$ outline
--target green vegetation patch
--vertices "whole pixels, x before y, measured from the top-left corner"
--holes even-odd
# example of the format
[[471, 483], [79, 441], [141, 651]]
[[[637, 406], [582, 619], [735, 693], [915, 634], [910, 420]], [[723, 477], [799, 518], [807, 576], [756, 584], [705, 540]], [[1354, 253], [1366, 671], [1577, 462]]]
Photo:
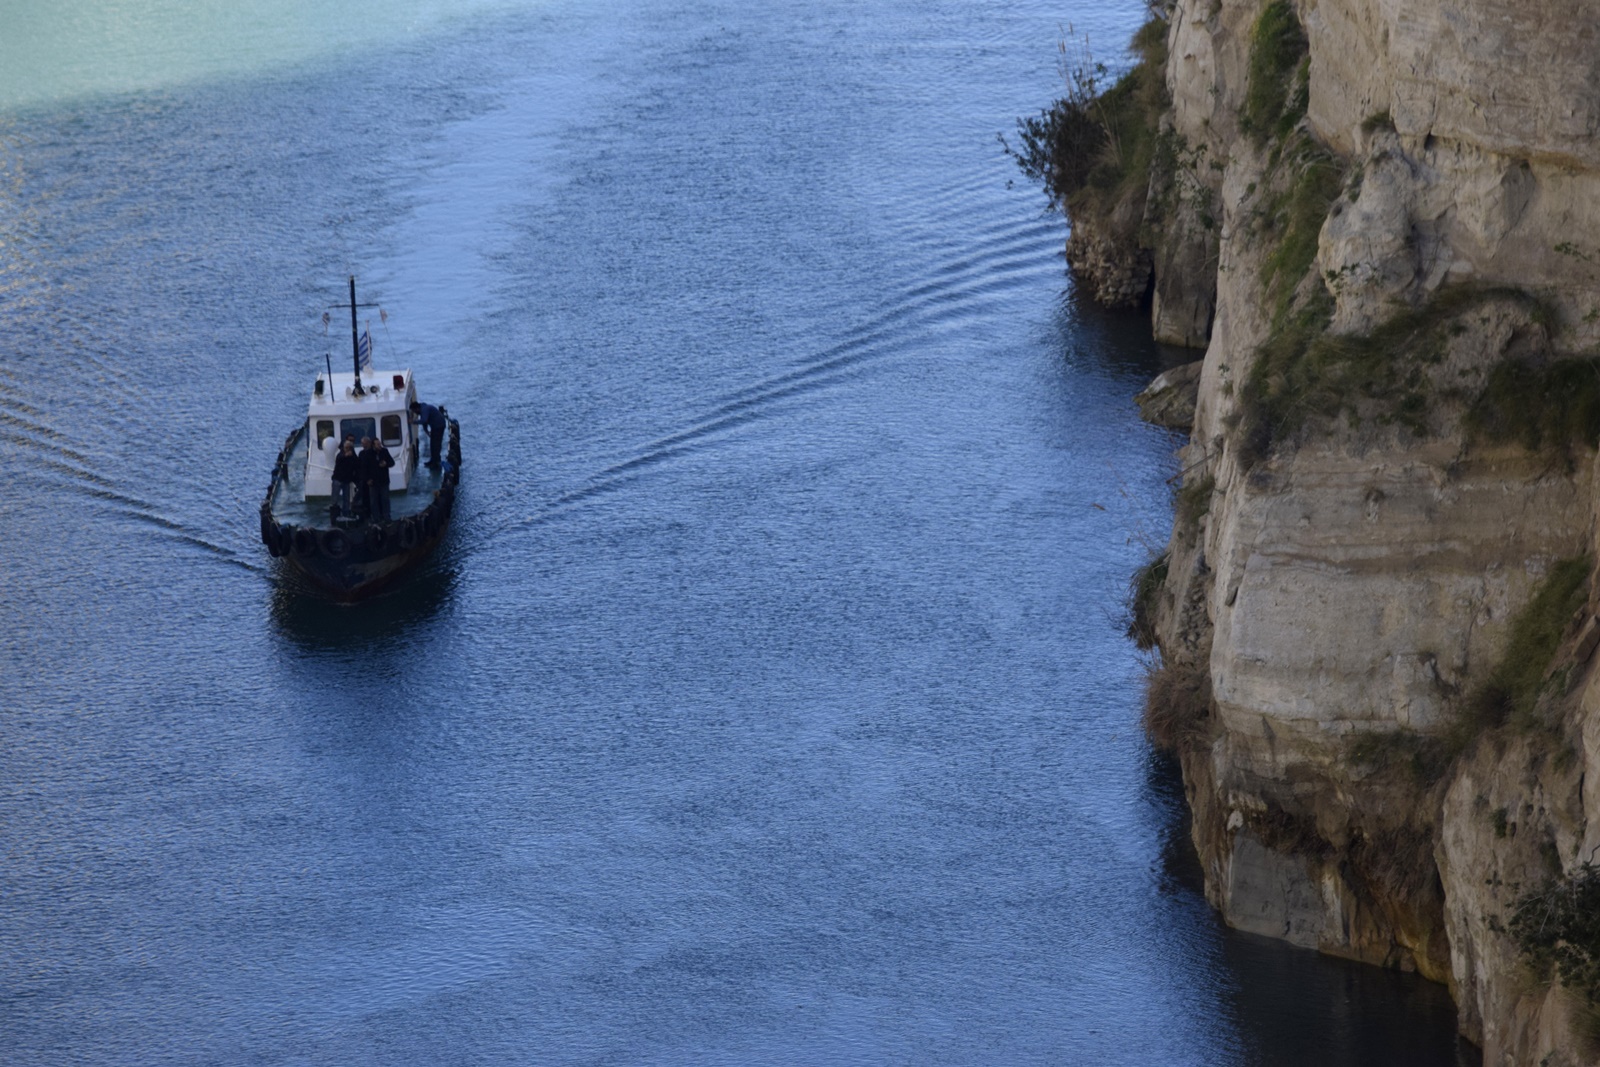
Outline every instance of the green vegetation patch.
[[1134, 36], [1132, 47], [1139, 61], [1108, 86], [1109, 68], [1093, 60], [1084, 44], [1079, 61], [1064, 64], [1067, 94], [1036, 116], [1018, 119], [1016, 147], [1002, 137], [1006, 149], [1026, 175], [1043, 183], [1052, 205], [1069, 211], [1106, 211], [1126, 198], [1143, 196], [1153, 169], [1173, 156], [1169, 138], [1159, 134], [1159, 121], [1169, 102], [1165, 81], [1167, 22], [1154, 18]]
[[[1266, 191], [1255, 213], [1253, 227], [1259, 238], [1271, 244], [1263, 263], [1262, 283], [1272, 315], [1272, 330], [1240, 392], [1245, 423], [1241, 437], [1241, 459], [1246, 469], [1265, 456], [1274, 443], [1296, 430], [1309, 411], [1337, 412], [1363, 374], [1337, 373], [1338, 355], [1327, 347], [1327, 331], [1333, 311], [1333, 299], [1322, 284], [1302, 285], [1312, 273], [1321, 228], [1344, 183], [1345, 171], [1340, 161], [1302, 132], [1276, 148]], [[1338, 397], [1329, 407], [1328, 395]]]
[[1462, 723], [1464, 728], [1454, 747], [1462, 748], [1482, 730], [1508, 724], [1524, 728], [1539, 724], [1534, 710], [1545, 685], [1545, 676], [1570, 621], [1585, 601], [1592, 561], [1586, 556], [1559, 561], [1551, 570], [1528, 603], [1511, 622], [1507, 648], [1499, 664], [1489, 678], [1469, 696]]
[[1475, 437], [1501, 443], [1517, 442], [1532, 451], [1578, 443], [1592, 446], [1600, 437], [1600, 361], [1591, 358], [1553, 360], [1540, 365], [1517, 359], [1497, 365], [1490, 373], [1482, 393], [1465, 418], [1467, 428]]
[[1268, 198], [1256, 217], [1257, 234], [1273, 246], [1261, 269], [1261, 282], [1266, 288], [1275, 325], [1285, 322], [1302, 279], [1317, 260], [1317, 239], [1322, 233], [1322, 225], [1344, 185], [1344, 167], [1329, 151], [1303, 135], [1281, 151], [1273, 178], [1283, 184], [1281, 193]]
[[[1429, 373], [1446, 359], [1450, 337], [1471, 328], [1461, 321], [1469, 312], [1495, 301], [1509, 301], [1523, 306], [1535, 322], [1547, 314], [1537, 299], [1519, 290], [1460, 286], [1441, 289], [1424, 306], [1400, 312], [1363, 337], [1327, 333], [1333, 305], [1325, 287], [1284, 306], [1241, 391], [1245, 423], [1241, 456], [1251, 466], [1315, 415], [1344, 416], [1354, 424], [1365, 409], [1381, 424], [1398, 424], [1420, 436], [1426, 433], [1431, 400], [1439, 391]], [[1589, 360], [1563, 360], [1539, 365], [1513, 360], [1496, 367], [1464, 419], [1469, 432], [1482, 439], [1519, 442], [1534, 450], [1578, 440], [1591, 443], [1600, 435], [1600, 366]]]
[[1587, 862], [1569, 878], [1555, 878], [1518, 898], [1507, 929], [1530, 965], [1544, 977], [1554, 973], [1566, 987], [1584, 996], [1592, 1007], [1600, 1004], [1600, 867]]
[[1262, 279], [1276, 323], [1288, 315], [1296, 291], [1315, 261], [1321, 229], [1344, 184], [1345, 168], [1333, 155], [1306, 136], [1297, 136], [1280, 154], [1276, 170], [1289, 176], [1280, 194], [1267, 200], [1258, 219], [1258, 231], [1274, 244], [1264, 263]]
[[1308, 103], [1309, 43], [1291, 3], [1286, 0], [1273, 0], [1263, 10], [1252, 29], [1246, 91], [1240, 117], [1241, 128], [1262, 146], [1271, 138], [1284, 139], [1304, 115]]
[[1126, 632], [1141, 650], [1150, 650], [1156, 646], [1156, 609], [1160, 593], [1165, 584], [1169, 569], [1169, 554], [1163, 553], [1148, 562], [1135, 573], [1130, 581], [1129, 596], [1130, 619]]

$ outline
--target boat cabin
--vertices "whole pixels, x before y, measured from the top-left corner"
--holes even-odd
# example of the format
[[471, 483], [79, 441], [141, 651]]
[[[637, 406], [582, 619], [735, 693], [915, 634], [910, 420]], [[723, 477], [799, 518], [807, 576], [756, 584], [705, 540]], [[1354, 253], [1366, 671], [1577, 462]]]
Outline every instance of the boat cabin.
[[304, 498], [332, 497], [331, 475], [339, 446], [346, 436], [354, 436], [359, 453], [361, 437], [380, 439], [396, 459], [390, 471], [390, 492], [406, 492], [414, 475], [418, 458], [417, 429], [409, 408], [417, 396], [410, 369], [398, 371], [367, 371], [358, 379], [355, 373], [319, 373], [310, 401], [307, 420]]

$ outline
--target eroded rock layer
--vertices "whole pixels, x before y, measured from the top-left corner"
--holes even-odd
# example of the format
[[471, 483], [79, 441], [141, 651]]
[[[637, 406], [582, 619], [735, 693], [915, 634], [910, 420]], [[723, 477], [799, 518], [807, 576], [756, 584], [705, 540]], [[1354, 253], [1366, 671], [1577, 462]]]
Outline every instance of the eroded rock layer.
[[1466, 1034], [1482, 1044], [1488, 1065], [1596, 1062], [1594, 991], [1561, 965], [1560, 945], [1541, 954], [1515, 916], [1540, 894], [1573, 893], [1600, 850], [1600, 683], [1594, 675], [1595, 437], [1600, 421], [1600, 139], [1600, 13], [1587, 4], [1491, 0], [1177, 0], [1167, 16], [1167, 131], [1178, 146], [1180, 205], [1152, 256], [1158, 334], [1208, 337], [1170, 547], [1141, 594], [1164, 664], [1151, 695], [1151, 731], [1180, 755], [1210, 899], [1233, 925], [1355, 959], [1416, 970], [1452, 986]]

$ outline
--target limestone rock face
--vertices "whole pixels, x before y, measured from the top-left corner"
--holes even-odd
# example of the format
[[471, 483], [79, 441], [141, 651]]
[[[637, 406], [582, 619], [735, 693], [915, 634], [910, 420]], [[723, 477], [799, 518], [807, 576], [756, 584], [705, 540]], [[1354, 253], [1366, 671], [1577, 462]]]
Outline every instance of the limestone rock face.
[[1150, 423], [1168, 428], [1187, 432], [1193, 424], [1202, 363], [1198, 360], [1164, 372], [1151, 382], [1149, 386], [1134, 398], [1139, 407], [1141, 418]]
[[1375, 113], [1388, 112], [1401, 135], [1467, 143], [1508, 158], [1539, 159], [1581, 170], [1600, 170], [1600, 24], [1588, 3], [1554, 0], [1306, 0], [1301, 10], [1312, 48], [1311, 118], [1340, 151], [1353, 152], [1359, 124]]
[[1084, 285], [1098, 304], [1111, 308], [1135, 308], [1141, 304], [1150, 289], [1152, 277], [1152, 262], [1149, 250], [1140, 248], [1131, 239], [1104, 232], [1086, 219], [1076, 222], [1066, 245], [1066, 258], [1079, 282]]
[[1153, 255], [1152, 324], [1155, 339], [1161, 343], [1190, 348], [1204, 348], [1209, 337], [1215, 302], [1214, 265], [1216, 258], [1217, 238], [1209, 190], [1196, 184], [1188, 190], [1189, 195], [1179, 202]]
[[1573, 619], [1542, 703], [1547, 729], [1467, 731], [1465, 710], [1505, 655], [1512, 622], [1559, 560], [1600, 555], [1594, 441], [1538, 452], [1475, 438], [1466, 417], [1500, 365], [1584, 355], [1600, 345], [1600, 10], [1552, 0], [1294, 0], [1309, 43], [1309, 100], [1300, 129], [1334, 154], [1347, 176], [1317, 235], [1314, 263], [1293, 294], [1298, 308], [1325, 307], [1328, 333], [1361, 339], [1400, 316], [1439, 307], [1440, 294], [1481, 293], [1426, 336], [1362, 358], [1408, 370], [1421, 410], [1400, 409], [1384, 388], [1308, 403], [1264, 451], [1253, 442], [1265, 347], [1286, 329], [1283, 293], [1271, 290], [1285, 189], [1275, 148], [1241, 137], [1238, 118], [1248, 82], [1251, 31], [1265, 0], [1177, 0], [1168, 28], [1171, 129], [1187, 148], [1191, 184], [1214, 195], [1213, 244], [1189, 231], [1190, 260], [1212, 263], [1216, 301], [1182, 465], [1186, 472], [1155, 628], [1166, 669], [1203, 675], [1210, 703], [1176, 740], [1209, 898], [1232, 925], [1356, 959], [1419, 970], [1453, 988], [1464, 1033], [1484, 1046], [1486, 1065], [1590, 1063], [1582, 1005], [1567, 989], [1530, 973], [1504, 925], [1520, 893], [1542, 878], [1569, 875], [1600, 850], [1600, 673], [1592, 667], [1600, 625]]
[[1309, 121], [1321, 140], [1365, 168], [1355, 215], [1325, 232], [1323, 271], [1347, 271], [1336, 330], [1369, 328], [1385, 298], [1415, 302], [1444, 282], [1463, 281], [1537, 289], [1555, 303], [1575, 350], [1600, 342], [1600, 316], [1594, 316], [1600, 260], [1600, 21], [1590, 4], [1543, 0], [1303, 0], [1302, 13], [1311, 47]]
[[1361, 175], [1352, 192], [1336, 204], [1321, 233], [1317, 266], [1338, 304], [1333, 327], [1339, 332], [1361, 334], [1394, 313], [1396, 307], [1418, 306], [1443, 285], [1510, 286], [1537, 292], [1552, 305], [1569, 347], [1579, 350], [1600, 343], [1600, 242], [1600, 172], [1575, 171], [1568, 165], [1495, 153], [1466, 141], [1445, 141], [1429, 134], [1418, 140], [1383, 127], [1360, 135], [1361, 150], [1352, 158]]
[[1461, 767], [1445, 798], [1436, 853], [1447, 902], [1447, 927], [1452, 948], [1452, 972], [1463, 1031], [1484, 1048], [1486, 1064], [1575, 1064], [1585, 1062], [1572, 1038], [1582, 1006], [1569, 992], [1530, 976], [1505, 925], [1521, 891], [1558, 872], [1551, 869], [1552, 857], [1570, 857], [1586, 825], [1593, 825], [1580, 799], [1578, 766], [1554, 771], [1546, 746], [1520, 739], [1500, 750], [1483, 749]]

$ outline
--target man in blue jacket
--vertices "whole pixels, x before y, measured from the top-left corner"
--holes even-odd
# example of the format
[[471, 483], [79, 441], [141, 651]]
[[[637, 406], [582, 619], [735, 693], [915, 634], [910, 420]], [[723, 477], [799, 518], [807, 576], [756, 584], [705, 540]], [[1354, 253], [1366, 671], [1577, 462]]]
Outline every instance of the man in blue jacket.
[[412, 402], [409, 409], [417, 418], [419, 425], [427, 429], [430, 441], [429, 467], [437, 467], [441, 464], [442, 443], [447, 423], [447, 419], [442, 409], [431, 404]]

